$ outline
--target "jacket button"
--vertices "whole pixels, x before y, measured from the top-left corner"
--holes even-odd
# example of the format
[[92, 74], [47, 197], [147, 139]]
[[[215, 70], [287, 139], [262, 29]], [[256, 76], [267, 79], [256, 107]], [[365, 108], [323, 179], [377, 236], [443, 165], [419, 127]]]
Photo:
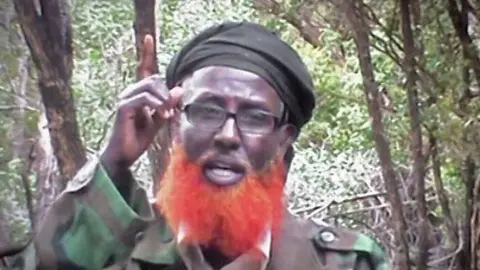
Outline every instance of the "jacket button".
[[323, 231], [322, 233], [321, 231], [320, 238], [326, 243], [330, 243], [334, 241], [336, 237], [335, 236], [332, 232], [328, 231]]
[[137, 244], [141, 241], [143, 240], [144, 234], [143, 232], [138, 232], [135, 236], [135, 243]]

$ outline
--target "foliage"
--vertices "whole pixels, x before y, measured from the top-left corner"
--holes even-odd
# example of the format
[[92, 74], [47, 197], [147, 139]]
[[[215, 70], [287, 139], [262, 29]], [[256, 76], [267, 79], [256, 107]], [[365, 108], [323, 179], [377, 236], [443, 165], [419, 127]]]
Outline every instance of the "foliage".
[[126, 86], [134, 81], [135, 73], [135, 48], [132, 42], [132, 29], [133, 7], [131, 1], [87, 1], [79, 0], [73, 4], [73, 23], [75, 38], [75, 67], [72, 82], [78, 114], [79, 124], [81, 128], [84, 143], [93, 150], [98, 150], [103, 145], [111, 124], [116, 102], [116, 97]]

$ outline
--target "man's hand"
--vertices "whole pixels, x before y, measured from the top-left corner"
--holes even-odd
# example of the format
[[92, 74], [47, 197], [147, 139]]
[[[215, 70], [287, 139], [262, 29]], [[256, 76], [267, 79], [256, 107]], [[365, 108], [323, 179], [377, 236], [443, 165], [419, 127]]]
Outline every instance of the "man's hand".
[[139, 66], [140, 81], [126, 88], [119, 96], [120, 100], [118, 106], [112, 135], [101, 157], [102, 163], [109, 173], [113, 173], [113, 171], [124, 170], [135, 162], [149, 146], [158, 130], [170, 120], [175, 112], [174, 108], [181, 99], [183, 92], [182, 88], [175, 88], [169, 92], [159, 75], [151, 75], [154, 68], [154, 57], [153, 40], [152, 36], [148, 35], [145, 38]]

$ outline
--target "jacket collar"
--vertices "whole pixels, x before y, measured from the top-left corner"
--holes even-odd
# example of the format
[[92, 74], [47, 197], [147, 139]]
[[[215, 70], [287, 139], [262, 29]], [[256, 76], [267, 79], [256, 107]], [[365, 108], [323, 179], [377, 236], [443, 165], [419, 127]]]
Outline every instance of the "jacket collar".
[[[132, 254], [132, 259], [141, 262], [150, 264], [167, 266], [176, 264], [180, 261], [184, 261], [188, 265], [190, 259], [190, 263], [196, 266], [201, 260], [202, 256], [200, 250], [190, 247], [186, 248], [178, 245], [173, 233], [162, 216], [158, 215], [156, 220], [152, 221], [136, 246]], [[280, 262], [285, 265], [291, 264], [292, 256], [304, 256], [299, 253], [310, 254], [312, 251], [302, 250], [312, 246], [310, 241], [316, 235], [317, 227], [309, 224], [300, 223], [286, 210], [282, 224], [282, 228], [277, 238], [275, 238], [265, 251], [268, 255], [264, 260], [258, 261], [252, 261], [247, 252], [228, 265], [235, 264], [235, 269], [246, 269], [259, 270], [266, 269], [267, 265], [272, 261]], [[293, 269], [286, 267], [274, 267], [274, 269]], [[284, 248], [292, 245], [296, 246], [296, 249]], [[212, 269], [207, 264], [205, 264], [205, 269]], [[317, 260], [310, 260], [315, 264]], [[274, 246], [273, 250], [271, 246]]]

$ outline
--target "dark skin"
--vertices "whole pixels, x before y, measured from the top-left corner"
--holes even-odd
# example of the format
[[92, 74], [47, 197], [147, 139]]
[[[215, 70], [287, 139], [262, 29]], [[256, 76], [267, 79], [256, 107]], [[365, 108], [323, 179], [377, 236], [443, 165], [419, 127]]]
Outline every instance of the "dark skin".
[[[193, 161], [202, 166], [206, 166], [211, 161], [220, 160], [236, 165], [243, 173], [260, 171], [268, 166], [270, 162], [278, 155], [283, 155], [287, 147], [292, 143], [295, 133], [295, 127], [287, 124], [281, 126], [266, 134], [253, 134], [239, 130], [234, 119], [229, 117], [220, 129], [205, 129], [194, 125], [188, 121], [185, 114], [180, 114], [176, 137], [185, 147], [188, 157]], [[274, 89], [261, 77], [249, 72], [227, 67], [208, 67], [196, 71], [182, 83], [185, 90], [183, 101], [185, 104], [200, 103], [222, 108], [231, 113], [236, 113], [242, 109], [254, 109], [281, 118], [283, 110], [283, 104]], [[209, 179], [218, 184], [220, 183], [214, 179]]]
[[203, 167], [210, 160], [226, 159], [244, 168], [245, 172], [260, 171], [276, 158], [284, 155], [286, 150], [293, 142], [297, 131], [293, 125], [283, 124], [266, 134], [260, 135], [245, 134], [240, 132], [233, 118], [228, 118], [226, 122], [217, 130], [198, 128], [186, 120], [186, 116], [177, 109], [180, 105], [195, 102], [210, 103], [219, 106], [232, 113], [236, 113], [239, 109], [247, 106], [257, 108], [281, 118], [283, 105], [276, 92], [264, 79], [252, 73], [228, 67], [209, 67], [198, 70], [183, 81], [182, 86], [168, 91], [157, 75], [152, 75], [153, 65], [153, 38], [147, 35], [144, 42], [144, 48], [140, 62], [140, 69], [143, 79], [124, 90], [120, 96], [120, 100], [116, 115], [113, 132], [101, 157], [102, 163], [119, 189], [129, 189], [120, 182], [124, 173], [142, 154], [147, 148], [160, 128], [170, 121], [174, 121], [173, 136], [176, 142], [184, 145], [189, 159]]

